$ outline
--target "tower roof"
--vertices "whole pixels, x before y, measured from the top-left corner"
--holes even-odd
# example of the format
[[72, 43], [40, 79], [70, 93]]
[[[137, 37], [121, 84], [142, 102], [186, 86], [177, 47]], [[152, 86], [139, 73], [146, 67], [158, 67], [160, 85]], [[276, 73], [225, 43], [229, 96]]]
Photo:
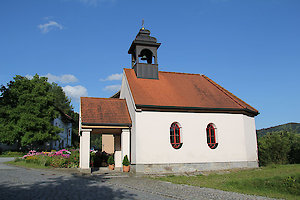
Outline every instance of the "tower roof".
[[161, 44], [162, 43], [157, 43], [157, 39], [154, 37], [150, 36], [150, 31], [146, 29], [142, 28], [141, 28], [136, 36], [136, 37], [132, 43], [128, 51], [129, 54], [133, 54], [134, 50], [136, 45], [143, 45], [150, 46], [154, 46], [158, 48]]

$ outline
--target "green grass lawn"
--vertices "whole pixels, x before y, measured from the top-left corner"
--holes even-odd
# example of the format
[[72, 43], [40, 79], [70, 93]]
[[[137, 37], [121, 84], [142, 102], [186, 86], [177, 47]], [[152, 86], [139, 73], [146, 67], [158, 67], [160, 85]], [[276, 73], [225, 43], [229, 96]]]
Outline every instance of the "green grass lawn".
[[6, 163], [4, 164], [8, 164], [22, 167], [31, 168], [41, 169], [45, 169], [54, 168], [49, 166], [44, 166], [36, 163], [30, 162], [26, 162], [25, 160], [17, 159], [13, 161], [4, 162]]
[[1, 157], [22, 157], [26, 154], [25, 153], [21, 152], [16, 152], [6, 151], [8, 152], [3, 152], [0, 156]]
[[184, 184], [203, 187], [213, 188], [222, 190], [248, 194], [264, 196], [276, 198], [295, 199], [300, 199], [300, 164], [292, 164], [290, 165], [274, 165], [255, 169], [234, 171], [228, 172], [211, 173], [207, 175], [187, 176], [176, 176], [172, 175], [164, 177], [156, 177], [155, 179], [166, 181], [178, 184]]
[[25, 155], [20, 154], [18, 155], [0, 155], [0, 157], [17, 157], [15, 158], [19, 157], [23, 157]]

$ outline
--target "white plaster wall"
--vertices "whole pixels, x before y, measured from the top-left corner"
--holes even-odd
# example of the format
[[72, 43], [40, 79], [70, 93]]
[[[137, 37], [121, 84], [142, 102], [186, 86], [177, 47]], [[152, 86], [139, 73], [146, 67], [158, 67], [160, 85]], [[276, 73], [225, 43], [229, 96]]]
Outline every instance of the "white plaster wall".
[[[175, 163], [191, 163], [214, 162], [247, 161], [257, 161], [257, 156], [256, 148], [255, 125], [254, 118], [248, 117], [241, 114], [225, 114], [203, 113], [162, 112], [143, 111], [136, 113], [136, 150], [136, 164]], [[179, 122], [182, 127], [182, 138], [183, 144], [180, 149], [174, 149], [170, 143], [170, 127], [173, 122]], [[218, 146], [215, 150], [209, 148], [206, 141], [206, 128], [209, 123], [215, 123], [217, 130], [217, 138]]]
[[248, 160], [257, 160], [258, 162], [258, 158], [257, 139], [256, 132], [255, 121], [253, 117], [251, 117], [243, 115], [244, 125], [245, 137], [245, 141], [247, 157]]
[[127, 154], [129, 160], [130, 158], [130, 130], [128, 129], [122, 129], [121, 138], [121, 145], [122, 157], [122, 161], [123, 159]]
[[120, 151], [115, 151], [114, 156], [115, 163], [115, 167], [122, 167], [122, 152]]
[[134, 100], [132, 95], [130, 89], [127, 79], [125, 75], [125, 73], [123, 70], [122, 87], [121, 85], [120, 95], [120, 99], [125, 99], [126, 101], [129, 112], [132, 122], [132, 126], [130, 132], [130, 139], [131, 145], [130, 149], [131, 153], [131, 158], [130, 157], [130, 155], [128, 155], [128, 158], [131, 159], [131, 164], [132, 163], [135, 164], [136, 162], [136, 110]]

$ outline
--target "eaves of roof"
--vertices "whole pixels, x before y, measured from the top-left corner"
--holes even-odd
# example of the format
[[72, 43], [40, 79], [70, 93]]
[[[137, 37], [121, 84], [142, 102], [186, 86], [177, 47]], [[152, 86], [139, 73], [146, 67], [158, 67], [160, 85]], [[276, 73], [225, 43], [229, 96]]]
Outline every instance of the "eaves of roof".
[[86, 123], [82, 122], [82, 125], [91, 126], [115, 126], [126, 127], [130, 127], [133, 126], [129, 123]]
[[173, 106], [169, 106], [149, 105], [142, 105], [138, 104], [140, 105], [136, 105], [136, 108], [141, 109], [141, 111], [151, 111], [170, 112], [185, 112], [204, 113], [223, 113], [240, 114], [244, 114], [253, 117], [259, 114], [259, 113], [253, 111], [246, 108], [242, 109], [234, 108], [218, 108], [198, 107], [189, 107]]

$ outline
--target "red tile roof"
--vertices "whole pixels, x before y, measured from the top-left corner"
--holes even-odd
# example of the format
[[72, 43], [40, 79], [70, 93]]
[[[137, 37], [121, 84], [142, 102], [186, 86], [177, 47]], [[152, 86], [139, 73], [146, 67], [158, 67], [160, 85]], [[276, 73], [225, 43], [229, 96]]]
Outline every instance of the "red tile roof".
[[83, 125], [112, 125], [121, 126], [119, 125], [127, 126], [131, 126], [131, 121], [126, 102], [124, 99], [106, 98], [81, 97], [81, 120]]
[[128, 81], [136, 106], [142, 108], [163, 108], [161, 107], [172, 109], [196, 109], [222, 111], [241, 111], [249, 113], [254, 116], [258, 114], [258, 111], [231, 93], [220, 86], [204, 75], [170, 72], [165, 72], [159, 71], [159, 80], [137, 78], [133, 69], [124, 69]]

